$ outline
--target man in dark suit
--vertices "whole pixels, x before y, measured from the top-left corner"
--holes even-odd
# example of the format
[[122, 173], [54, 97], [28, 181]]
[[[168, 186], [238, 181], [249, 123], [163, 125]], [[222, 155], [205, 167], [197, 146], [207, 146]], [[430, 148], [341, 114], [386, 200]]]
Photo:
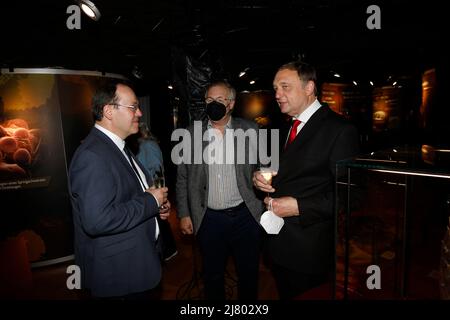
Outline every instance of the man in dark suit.
[[[206, 300], [225, 300], [224, 276], [227, 259], [231, 253], [234, 257], [238, 279], [238, 299], [257, 299], [257, 290], [259, 263], [261, 229], [258, 222], [263, 209], [263, 202], [256, 197], [252, 183], [252, 175], [257, 165], [256, 161], [252, 164], [249, 156], [242, 164], [234, 157], [234, 163], [227, 163], [225, 157], [233, 152], [229, 147], [232, 141], [235, 156], [240, 156], [239, 151], [248, 155], [251, 150], [250, 143], [238, 146], [233, 135], [229, 136], [226, 132], [232, 133], [239, 129], [252, 131], [257, 134], [257, 125], [247, 120], [231, 117], [235, 101], [235, 91], [226, 81], [218, 81], [209, 85], [206, 91], [205, 100], [207, 104], [206, 111], [209, 118], [202, 123], [198, 123], [200, 138], [206, 136], [217, 144], [216, 155], [222, 154], [224, 158], [220, 159], [204, 158], [197, 164], [190, 159], [190, 163], [182, 163], [178, 165], [176, 190], [177, 204], [177, 214], [180, 221], [180, 229], [185, 234], [196, 234], [202, 256], [203, 276]], [[195, 144], [200, 144], [197, 154], [203, 155], [207, 154], [208, 141], [200, 139], [196, 140], [195, 125], [188, 128], [192, 139], [191, 154], [195, 157]]]
[[262, 191], [273, 193], [264, 199], [267, 206], [271, 202], [274, 213], [283, 218], [285, 223], [278, 235], [268, 235], [266, 249], [271, 261], [272, 269], [279, 293], [280, 299], [291, 299], [312, 288], [325, 282], [333, 269], [334, 257], [334, 197], [335, 167], [336, 161], [356, 155], [358, 151], [358, 134], [356, 129], [342, 118], [317, 100], [316, 71], [312, 66], [301, 62], [291, 62], [280, 67], [273, 81], [276, 98], [282, 113], [289, 115], [292, 119], [288, 137], [282, 137], [280, 145], [284, 147], [280, 157], [279, 171], [275, 173], [271, 186], [259, 172], [255, 172], [253, 178], [254, 185]]
[[93, 297], [118, 297], [128, 299], [149, 297], [152, 288], [157, 286], [161, 277], [161, 265], [157, 246], [159, 231], [156, 215], [166, 220], [169, 214], [170, 204], [167, 200], [167, 188], [149, 188], [153, 181], [144, 168], [125, 146], [125, 139], [130, 135], [138, 132], [139, 119], [142, 115], [136, 95], [126, 83], [114, 82], [101, 87], [94, 95], [92, 105], [95, 125], [76, 151], [70, 165], [69, 176], [69, 186], [73, 212], [75, 240], [75, 260], [81, 271], [83, 288], [89, 289]]

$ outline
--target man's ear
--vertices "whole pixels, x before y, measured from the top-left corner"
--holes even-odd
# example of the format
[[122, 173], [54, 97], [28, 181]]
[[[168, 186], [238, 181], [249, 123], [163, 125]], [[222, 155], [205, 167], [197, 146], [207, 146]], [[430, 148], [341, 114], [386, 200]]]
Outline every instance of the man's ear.
[[309, 95], [314, 95], [314, 92], [315, 86], [314, 82], [310, 80], [310, 81], [307, 82], [305, 86], [305, 90], [308, 96]]
[[235, 99], [234, 99], [230, 101], [229, 105], [229, 109], [231, 112], [234, 108], [235, 103]]
[[113, 110], [112, 111], [113, 107], [113, 106], [109, 104], [108, 104], [104, 106], [103, 107], [103, 116], [109, 120], [113, 119], [112, 118]]

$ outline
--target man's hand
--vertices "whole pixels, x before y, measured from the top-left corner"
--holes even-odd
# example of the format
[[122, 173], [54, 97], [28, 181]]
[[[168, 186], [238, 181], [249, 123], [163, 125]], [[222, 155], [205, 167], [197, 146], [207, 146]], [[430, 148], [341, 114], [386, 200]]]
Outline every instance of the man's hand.
[[[275, 191], [275, 190], [267, 181], [262, 175], [260, 171], [255, 171], [253, 174], [253, 183], [256, 188], [264, 192], [268, 192], [271, 193]], [[272, 176], [274, 176], [278, 173], [275, 171], [274, 171], [272, 172]]]
[[151, 187], [145, 190], [145, 192], [147, 192], [151, 194], [155, 197], [158, 202], [158, 203], [160, 206], [166, 202], [167, 200], [168, 193], [168, 189], [167, 187], [159, 188]]
[[299, 211], [297, 199], [296, 199], [292, 197], [285, 197], [275, 198], [267, 197], [263, 200], [266, 205], [267, 210], [269, 210], [269, 203], [272, 198], [272, 210], [277, 216], [282, 217], [298, 216], [299, 215]]
[[168, 199], [166, 202], [161, 205], [159, 209], [160, 217], [162, 220], [166, 220], [170, 215], [170, 211], [171, 205]]
[[189, 217], [184, 217], [180, 219], [180, 229], [183, 235], [184, 234], [189, 234], [187, 235], [193, 234], [193, 226], [191, 218], [188, 216]]

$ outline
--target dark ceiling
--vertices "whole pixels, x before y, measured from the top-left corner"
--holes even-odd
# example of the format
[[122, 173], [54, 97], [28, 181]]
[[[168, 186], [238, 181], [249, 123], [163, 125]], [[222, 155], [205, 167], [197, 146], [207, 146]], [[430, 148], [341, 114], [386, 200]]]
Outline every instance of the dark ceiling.
[[[277, 67], [281, 64], [300, 57], [315, 64], [324, 75], [328, 72], [338, 72], [349, 79], [381, 78], [393, 73], [399, 75], [412, 72], [420, 72], [424, 69], [447, 61], [450, 52], [444, 46], [448, 39], [446, 16], [442, 0], [430, 0], [417, 5], [407, 1], [373, 1], [323, 0], [315, 1], [293, 0], [212, 0], [208, 1], [170, 0], [126, 0], [122, 1], [93, 0], [103, 15], [97, 23], [82, 14], [80, 30], [70, 30], [65, 26], [69, 15], [66, 8], [76, 2], [67, 0], [44, 0], [27, 3], [15, 1], [2, 2], [0, 23], [1, 37], [0, 63], [2, 67], [62, 67], [71, 69], [94, 70], [124, 74], [129, 77], [134, 67], [142, 73], [144, 83], [173, 81], [173, 61], [184, 55], [201, 64], [210, 66], [214, 72], [237, 82], [241, 89], [249, 89], [248, 80], [257, 79], [254, 88], [270, 88], [273, 75]], [[377, 4], [381, 10], [381, 30], [369, 30], [366, 26], [367, 15], [366, 10], [370, 4]], [[248, 67], [248, 77], [238, 78], [238, 73]]]

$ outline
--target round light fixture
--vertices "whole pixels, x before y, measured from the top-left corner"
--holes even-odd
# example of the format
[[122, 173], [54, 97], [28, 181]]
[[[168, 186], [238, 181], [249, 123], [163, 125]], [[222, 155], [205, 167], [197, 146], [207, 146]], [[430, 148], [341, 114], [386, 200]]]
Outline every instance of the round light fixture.
[[97, 8], [94, 3], [88, 0], [77, 0], [78, 4], [80, 7], [85, 13], [88, 16], [92, 19], [96, 21], [98, 21], [99, 20], [101, 16], [100, 12]]

